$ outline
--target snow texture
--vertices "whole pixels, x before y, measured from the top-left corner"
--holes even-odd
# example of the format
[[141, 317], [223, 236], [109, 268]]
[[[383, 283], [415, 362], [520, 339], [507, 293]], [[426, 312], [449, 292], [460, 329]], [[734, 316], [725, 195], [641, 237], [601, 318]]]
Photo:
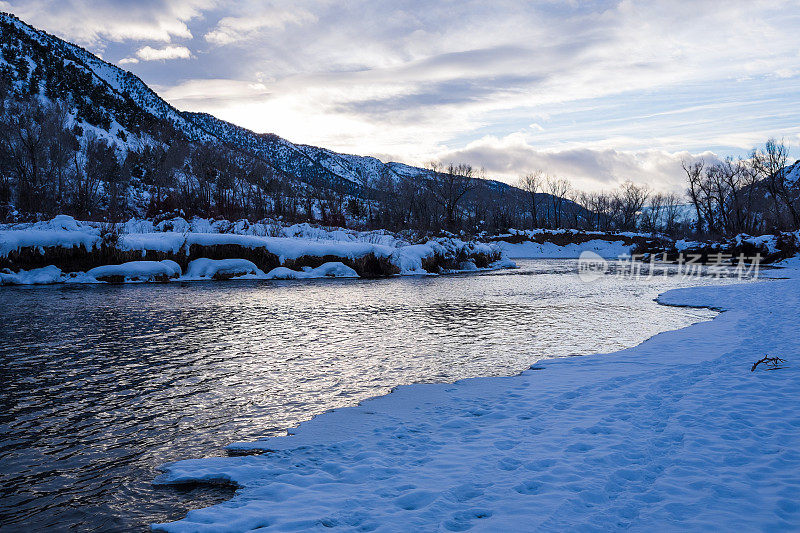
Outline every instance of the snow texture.
[[528, 241], [515, 244], [502, 241], [498, 243], [504, 255], [513, 258], [547, 258], [578, 259], [583, 251], [592, 251], [604, 258], [610, 259], [622, 256], [629, 256], [634, 246], [625, 244], [621, 241], [611, 241], [595, 239], [577, 244], [573, 243], [562, 246], [549, 242], [539, 243]]
[[92, 268], [86, 274], [87, 277], [94, 280], [113, 277], [121, 278], [126, 282], [163, 280], [168, 279], [177, 278], [181, 276], [181, 268], [176, 262], [169, 260], [161, 261], [134, 261], [116, 265], [108, 265]]
[[205, 246], [233, 244], [248, 248], [263, 248], [278, 256], [281, 262], [290, 259], [295, 259], [305, 255], [318, 256], [333, 255], [346, 258], [357, 258], [373, 253], [380, 258], [392, 254], [393, 248], [386, 246], [363, 242], [339, 241], [330, 240], [324, 241], [314, 241], [300, 238], [266, 237], [251, 235], [208, 233], [189, 233], [165, 232], [122, 235], [120, 247], [124, 250], [153, 250], [176, 253], [183, 247], [189, 247], [195, 244]]
[[226, 259], [218, 260], [203, 258], [190, 261], [184, 279], [189, 280], [193, 280], [210, 279], [219, 276], [262, 278], [266, 275], [255, 264], [248, 260], [242, 259]]
[[[276, 530], [481, 531], [707, 530], [786, 531], [800, 529], [800, 343], [800, 272], [782, 271], [789, 279], [735, 285], [673, 290], [659, 297], [667, 305], [706, 306], [727, 310], [712, 321], [658, 335], [636, 347], [612, 354], [539, 361], [533, 368], [513, 377], [469, 379], [452, 384], [405, 386], [354, 407], [331, 411], [299, 426], [288, 436], [230, 446], [239, 450], [272, 450], [262, 455], [192, 459], [165, 465], [158, 483], [223, 482], [240, 487], [231, 501], [191, 512], [181, 521], [154, 526], [171, 532]], [[767, 353], [788, 359], [784, 369], [750, 371], [750, 366]]]
[[327, 262], [316, 268], [307, 267], [300, 271], [296, 271], [285, 267], [277, 267], [266, 274], [250, 261], [242, 259], [225, 259], [221, 260], [203, 259], [198, 259], [189, 263], [186, 274], [181, 280], [196, 280], [211, 279], [216, 276], [233, 277], [243, 279], [311, 279], [329, 277], [356, 278], [360, 276], [354, 270], [340, 262]]
[[[155, 224], [149, 220], [133, 219], [122, 225], [118, 248], [125, 251], [138, 251], [144, 257], [149, 250], [176, 254], [193, 246], [233, 245], [253, 249], [263, 249], [277, 256], [280, 263], [306, 256], [320, 257], [329, 256], [345, 259], [357, 259], [372, 254], [379, 258], [386, 258], [399, 269], [401, 275], [429, 274], [423, 268], [423, 261], [437, 254], [447, 257], [457, 255], [461, 252], [495, 254], [501, 251], [498, 245], [463, 241], [456, 238], [437, 238], [422, 244], [412, 244], [393, 234], [383, 231], [362, 232], [337, 228], [320, 228], [305, 224], [286, 226], [264, 223], [250, 223], [243, 220], [235, 222], [196, 218], [189, 221], [177, 218]], [[50, 221], [0, 225], [0, 257], [6, 257], [12, 252], [31, 247], [38, 248], [41, 252], [46, 247], [83, 247], [89, 250], [100, 247], [102, 242], [102, 224], [91, 222], [80, 222], [66, 215], [60, 215]], [[248, 270], [235, 277], [271, 279], [289, 276], [293, 279], [303, 279], [311, 277], [353, 277], [353, 270], [321, 271], [309, 276], [302, 272], [275, 274], [270, 278], [249, 261]], [[199, 265], [214, 265], [210, 260], [204, 260], [193, 269], [189, 266], [185, 279], [211, 279], [215, 273], [199, 273]], [[505, 258], [492, 264], [492, 268], [513, 268], [513, 263]], [[95, 281], [93, 276], [81, 276], [76, 273], [68, 281]], [[475, 270], [475, 264], [465, 264], [465, 270]]]
[[283, 267], [277, 267], [266, 274], [265, 279], [310, 279], [327, 277], [348, 278], [355, 278], [359, 277], [356, 271], [340, 262], [327, 262], [314, 269], [307, 267], [301, 271], [296, 271]]
[[62, 283], [64, 279], [62, 271], [53, 265], [27, 271], [21, 271], [17, 273], [7, 272], [0, 272], [0, 285], [23, 285], [46, 284]]
[[99, 229], [77, 221], [68, 215], [58, 215], [52, 220], [29, 224], [3, 225], [0, 231], [0, 256], [5, 257], [12, 251], [16, 251], [23, 247], [45, 247], [58, 246], [66, 248], [71, 248], [77, 246], [84, 246], [87, 250], [99, 245], [101, 241]]

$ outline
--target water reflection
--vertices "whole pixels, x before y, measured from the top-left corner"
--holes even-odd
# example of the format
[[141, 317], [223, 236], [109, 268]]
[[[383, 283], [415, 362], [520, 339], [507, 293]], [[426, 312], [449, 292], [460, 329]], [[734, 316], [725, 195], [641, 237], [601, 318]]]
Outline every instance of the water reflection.
[[[400, 383], [450, 381], [466, 377], [513, 374], [543, 357], [606, 352], [636, 344], [658, 332], [679, 327], [714, 315], [710, 311], [658, 307], [652, 300], [658, 293], [690, 282], [672, 277], [634, 283], [610, 276], [591, 284], [580, 283], [571, 261], [526, 261], [518, 271], [478, 275], [360, 281], [244, 282], [120, 286], [4, 288], [0, 291], [0, 435], [0, 511], [3, 531], [47, 529], [134, 530], [183, 516], [188, 509], [205, 506], [231, 496], [214, 488], [156, 489], [150, 484], [158, 464], [182, 458], [219, 455], [227, 443], [278, 434], [317, 413], [386, 392]], [[710, 278], [690, 283], [718, 283]]]

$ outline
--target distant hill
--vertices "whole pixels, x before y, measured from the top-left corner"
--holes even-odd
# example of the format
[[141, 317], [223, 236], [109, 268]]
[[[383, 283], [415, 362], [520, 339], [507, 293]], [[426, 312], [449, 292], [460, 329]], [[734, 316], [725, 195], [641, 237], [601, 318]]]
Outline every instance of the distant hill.
[[[342, 154], [325, 148], [293, 143], [274, 134], [259, 134], [204, 113], [181, 112], [170, 105], [136, 76], [93, 55], [82, 48], [26, 24], [11, 14], [1, 13], [0, 18], [0, 88], [5, 105], [32, 106], [55, 104], [80, 145], [77, 149], [84, 166], [64, 167], [56, 173], [73, 173], [72, 184], [81, 174], [89, 180], [90, 168], [86, 154], [87, 138], [98, 139], [113, 145], [123, 169], [118, 172], [110, 161], [105, 172], [120, 173], [120, 179], [101, 176], [85, 190], [73, 187], [65, 193], [51, 182], [30, 183], [31, 198], [21, 201], [22, 178], [17, 177], [17, 191], [0, 187], [0, 205], [5, 199], [6, 211], [22, 216], [36, 208], [51, 212], [53, 202], [81, 217], [104, 216], [113, 210], [107, 194], [122, 194], [116, 211], [152, 215], [175, 208], [210, 216], [221, 210], [226, 217], [272, 215], [344, 223], [344, 217], [401, 229], [405, 226], [432, 229], [442, 217], [442, 204], [413, 197], [415, 189], [422, 196], [433, 174], [430, 170], [364, 156]], [[524, 202], [525, 193], [502, 182], [482, 179], [476, 182], [457, 213], [460, 222], [471, 218], [470, 228], [522, 224], [522, 208], [510, 206]], [[14, 121], [20, 109], [6, 111], [5, 121]], [[581, 210], [575, 203], [565, 200], [557, 205]], [[540, 202], [550, 206], [549, 194], [539, 193]], [[76, 197], [85, 193], [93, 195], [89, 200]], [[399, 198], [397, 190], [404, 189], [405, 197]], [[126, 190], [114, 193], [114, 187]], [[36, 196], [38, 189], [48, 190]]]

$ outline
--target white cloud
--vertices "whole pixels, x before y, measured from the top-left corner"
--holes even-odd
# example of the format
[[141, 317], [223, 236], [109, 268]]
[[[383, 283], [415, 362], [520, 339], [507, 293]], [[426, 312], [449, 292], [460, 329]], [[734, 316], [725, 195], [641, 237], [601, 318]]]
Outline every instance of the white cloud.
[[[70, 38], [70, 31], [86, 39], [115, 40], [136, 36], [162, 42], [198, 35], [186, 46], [201, 53], [201, 61], [148, 65], [146, 82], [160, 85], [166, 98], [178, 108], [209, 112], [256, 131], [277, 133], [293, 140], [361, 154], [390, 154], [406, 162], [421, 163], [439, 154], [482, 155], [494, 171], [511, 177], [532, 164], [546, 163], [591, 185], [627, 178], [673, 184], [674, 154], [712, 149], [719, 154], [739, 153], [770, 135], [800, 140], [800, 119], [796, 106], [800, 68], [796, 32], [800, 24], [800, 10], [794, 0], [768, 0], [733, 3], [693, 2], [609, 0], [594, 3], [483, 1], [431, 3], [414, 0], [378, 0], [337, 3], [308, 0], [269, 4], [254, 0], [212, 7], [213, 0], [144, 0], [135, 4], [114, 0], [100, 4], [78, 1], [18, 0], [11, 10], [38, 14], [28, 21]], [[123, 64], [146, 59], [133, 52], [146, 43], [132, 43]], [[148, 58], [167, 48], [151, 44]]]
[[103, 45], [103, 40], [118, 42], [126, 40], [146, 40], [168, 42], [173, 38], [192, 38], [187, 22], [201, 15], [202, 11], [213, 6], [215, 0], [139, 0], [134, 2], [127, 0], [84, 1], [78, 0], [9, 0], [7, 9], [28, 23], [69, 40], [95, 47]]
[[134, 64], [139, 63], [139, 60], [135, 58], [131, 57], [127, 57], [119, 60], [118, 63], [120, 65], [130, 64]]
[[[204, 101], [200, 94], [190, 104], [259, 131], [272, 131], [299, 141], [362, 153], [394, 153], [408, 161], [422, 161], [444, 150], [455, 150], [489, 131], [500, 137], [528, 126], [542, 149], [554, 149], [568, 142], [615, 143], [614, 150], [639, 151], [650, 148], [672, 153], [717, 140], [752, 139], [755, 131], [767, 130], [755, 120], [775, 121], [770, 112], [742, 108], [741, 96], [724, 97], [742, 74], [753, 80], [800, 68], [792, 20], [800, 14], [785, 3], [736, 4], [721, 10], [709, 4], [676, 5], [670, 2], [610, 3], [601, 6], [505, 3], [489, 7], [477, 1], [422, 8], [410, 1], [356, 3], [341, 5], [301, 2], [292, 5], [302, 24], [275, 11], [272, 19], [257, 12], [226, 16], [205, 36], [217, 44], [245, 38], [248, 46], [238, 48], [243, 65], [231, 88], [248, 79], [262, 79], [267, 91], [250, 99], [238, 98], [238, 87], [228, 99], [220, 92]], [[710, 95], [728, 101], [727, 111], [711, 105], [670, 118], [674, 106], [689, 108], [693, 97]], [[657, 93], [681, 95], [682, 100], [655, 105], [648, 98]], [[724, 115], [740, 117], [740, 123], [719, 120]], [[760, 89], [754, 85], [748, 98], [758, 99]]]
[[136, 55], [140, 60], [147, 61], [178, 59], [187, 59], [191, 57], [191, 52], [187, 47], [183, 46], [170, 45], [160, 49], [153, 48], [149, 46], [146, 46], [137, 50]]
[[465, 148], [439, 153], [436, 158], [445, 162], [453, 161], [470, 163], [474, 166], [485, 168], [488, 174], [512, 183], [520, 175], [535, 170], [542, 170], [550, 174], [569, 179], [578, 189], [597, 190], [613, 188], [627, 180], [649, 185], [654, 191], [684, 192], [685, 188], [685, 177], [681, 164], [684, 159], [690, 161], [700, 158], [710, 161], [718, 160], [716, 154], [709, 152], [693, 154], [686, 151], [674, 152], [654, 150], [626, 151], [600, 147], [576, 147], [546, 150], [538, 149], [528, 143], [522, 134], [517, 133], [501, 138], [489, 136], [470, 143]]
[[206, 79], [202, 80], [190, 80], [174, 87], [168, 88], [156, 87], [162, 97], [186, 110], [199, 111], [222, 104], [243, 100], [249, 100], [261, 98], [269, 95], [264, 84], [245, 81], [218, 79]]
[[259, 34], [260, 30], [270, 29], [275, 30], [282, 30], [288, 25], [300, 25], [304, 23], [316, 21], [316, 16], [296, 5], [283, 9], [272, 7], [259, 7], [253, 6], [253, 11], [246, 16], [232, 17], [225, 17], [220, 20], [215, 28], [203, 36], [209, 42], [220, 45], [224, 45], [254, 37]]

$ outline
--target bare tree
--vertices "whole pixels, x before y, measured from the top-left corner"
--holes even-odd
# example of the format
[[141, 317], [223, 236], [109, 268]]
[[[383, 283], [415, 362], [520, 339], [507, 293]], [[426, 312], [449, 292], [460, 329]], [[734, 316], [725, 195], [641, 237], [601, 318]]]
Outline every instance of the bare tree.
[[74, 195], [74, 208], [80, 217], [90, 217], [95, 214], [98, 208], [98, 196], [103, 182], [116, 182], [119, 178], [120, 168], [114, 147], [103, 140], [90, 133], [86, 139], [83, 164], [81, 165], [76, 158], [75, 163], [78, 168], [76, 175]]
[[683, 159], [682, 166], [687, 176], [688, 184], [688, 188], [687, 192], [696, 212], [696, 231], [702, 234], [704, 223], [700, 198], [700, 180], [704, 173], [705, 162], [703, 159], [693, 162]]
[[575, 200], [584, 212], [584, 229], [595, 229], [597, 225], [595, 221], [598, 215], [598, 213], [594, 211], [595, 193], [591, 193], [584, 191], [579, 191], [576, 196]]
[[663, 210], [661, 231], [672, 237], [677, 236], [677, 231], [681, 216], [681, 211], [683, 207], [683, 199], [677, 194], [673, 193], [669, 193], [663, 196]]
[[544, 174], [540, 169], [518, 178], [517, 187], [526, 193], [527, 203], [531, 218], [531, 227], [534, 228], [538, 227], [538, 215], [537, 211], [538, 201], [537, 195], [541, 190], [544, 183]]
[[752, 161], [766, 185], [768, 191], [776, 203], [776, 212], [781, 204], [787, 210], [792, 229], [800, 228], [800, 209], [797, 204], [800, 199], [800, 190], [787, 182], [787, 175], [788, 149], [783, 141], [779, 142], [773, 138], [767, 141], [763, 150], [754, 150], [752, 154]]
[[552, 216], [550, 222], [551, 228], [560, 228], [562, 224], [562, 211], [566, 196], [571, 188], [571, 184], [565, 179], [561, 179], [554, 176], [548, 176], [546, 180], [547, 189], [550, 196], [552, 207]]
[[621, 218], [620, 222], [621, 228], [626, 231], [632, 231], [636, 229], [638, 217], [650, 193], [647, 185], [637, 185], [630, 181], [626, 181], [621, 185], [618, 196]]
[[477, 176], [472, 166], [467, 164], [449, 164], [447, 168], [438, 163], [432, 163], [428, 166], [431, 172], [427, 180], [427, 186], [435, 202], [443, 208], [445, 216], [446, 227], [451, 231], [455, 230], [459, 206], [467, 193], [475, 189]]
[[657, 193], [650, 196], [646, 209], [643, 209], [641, 225], [643, 230], [653, 233], [659, 232], [663, 226], [662, 223], [662, 218], [664, 213], [666, 201], [666, 195], [661, 193]]

